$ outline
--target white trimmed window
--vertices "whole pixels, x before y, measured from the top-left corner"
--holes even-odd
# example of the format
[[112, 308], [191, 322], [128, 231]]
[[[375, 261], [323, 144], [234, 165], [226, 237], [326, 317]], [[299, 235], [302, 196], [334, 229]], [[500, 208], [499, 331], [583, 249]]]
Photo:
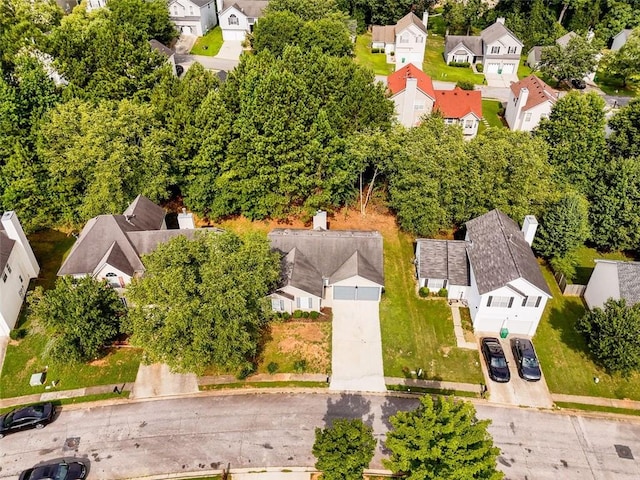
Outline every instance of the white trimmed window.
[[12, 270], [9, 264], [7, 262], [6, 267], [7, 271], [10, 275], [12, 271]]
[[474, 127], [474, 120], [470, 119], [466, 119], [464, 124], [464, 128], [466, 129], [470, 129]]
[[531, 307], [538, 308], [541, 302], [541, 297], [539, 296], [528, 296], [523, 299], [522, 306], [525, 307]]
[[402, 35], [400, 37], [400, 42], [401, 44], [405, 43], [409, 43], [409, 39], [408, 36]]
[[235, 14], [231, 14], [233, 15], [230, 15], [228, 21], [229, 25], [239, 25], [239, 21], [237, 16]]
[[524, 122], [528, 122], [531, 121], [532, 114], [530, 112], [526, 112], [528, 113], [525, 113]]
[[492, 46], [491, 49], [491, 54], [499, 54], [500, 52], [500, 46]]
[[272, 309], [275, 311], [281, 312], [285, 310], [284, 305], [284, 300], [280, 299], [274, 299], [271, 299]]
[[416, 103], [414, 106], [414, 110], [424, 110], [424, 104], [420, 103]]
[[511, 308], [513, 303], [513, 297], [499, 296], [488, 296], [487, 307], [498, 308]]
[[3, 272], [2, 277], [2, 281], [5, 282], [6, 282], [7, 278], [7, 276], [6, 272]]
[[426, 285], [429, 289], [430, 290], [438, 290], [442, 288], [445, 288], [446, 284], [446, 280], [442, 279], [427, 279], [427, 281]]
[[511, 46], [509, 47], [508, 48], [508, 54], [516, 54], [517, 52], [517, 47], [515, 46]]
[[297, 296], [296, 301], [297, 308], [304, 308], [309, 309], [313, 308], [313, 301], [312, 297], [298, 297]]

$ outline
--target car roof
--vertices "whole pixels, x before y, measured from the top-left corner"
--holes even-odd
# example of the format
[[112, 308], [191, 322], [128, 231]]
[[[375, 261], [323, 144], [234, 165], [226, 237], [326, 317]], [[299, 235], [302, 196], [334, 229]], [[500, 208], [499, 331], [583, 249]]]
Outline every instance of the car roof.
[[515, 339], [517, 344], [521, 350], [525, 351], [529, 350], [533, 351], [534, 350], [532, 342], [528, 339], [524, 338], [518, 338], [516, 339]]
[[14, 411], [14, 419], [20, 419], [25, 418], [34, 417], [38, 418], [43, 416], [46, 409], [46, 404], [37, 404], [39, 405], [34, 405], [18, 409]]
[[490, 352], [490, 353], [495, 354], [500, 354], [504, 355], [504, 353], [500, 343], [496, 338], [489, 337], [487, 338], [483, 338], [482, 341], [484, 345], [486, 345]]

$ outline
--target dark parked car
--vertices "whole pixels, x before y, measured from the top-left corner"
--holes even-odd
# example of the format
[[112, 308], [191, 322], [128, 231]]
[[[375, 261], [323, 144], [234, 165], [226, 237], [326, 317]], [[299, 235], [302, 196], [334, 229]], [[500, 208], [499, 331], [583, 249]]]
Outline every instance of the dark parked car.
[[82, 480], [86, 478], [87, 472], [86, 466], [82, 463], [76, 461], [68, 463], [64, 461], [40, 465], [33, 468], [26, 470], [20, 475], [19, 480]]
[[584, 80], [580, 79], [573, 79], [571, 80], [571, 84], [575, 89], [579, 89], [581, 90], [586, 88], [586, 84]]
[[13, 410], [6, 414], [0, 417], [0, 438], [10, 433], [25, 429], [36, 428], [42, 428], [53, 420], [55, 409], [52, 403], [43, 403]]
[[509, 382], [510, 378], [510, 373], [504, 352], [498, 339], [493, 337], [487, 337], [482, 339], [481, 346], [483, 355], [487, 365], [490, 378], [494, 381], [504, 383]]
[[528, 381], [539, 381], [541, 377], [541, 372], [537, 356], [532, 343], [530, 340], [522, 338], [515, 338], [511, 340], [511, 346], [517, 366], [520, 377]]
[[182, 75], [184, 71], [184, 67], [181, 65], [176, 65], [176, 73], [178, 77]]

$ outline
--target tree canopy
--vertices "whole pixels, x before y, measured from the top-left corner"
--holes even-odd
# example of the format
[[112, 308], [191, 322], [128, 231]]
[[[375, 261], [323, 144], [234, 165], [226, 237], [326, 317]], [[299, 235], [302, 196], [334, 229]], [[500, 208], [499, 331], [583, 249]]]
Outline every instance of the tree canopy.
[[49, 339], [45, 352], [47, 357], [53, 362], [82, 362], [95, 359], [103, 354], [106, 345], [121, 332], [121, 327], [126, 311], [116, 292], [104, 282], [98, 281], [89, 276], [77, 280], [67, 276], [56, 279], [55, 288], [45, 291], [38, 286], [29, 297], [29, 317], [43, 327]]
[[267, 318], [268, 305], [265, 298], [279, 277], [280, 265], [278, 254], [271, 251], [266, 236], [255, 234], [239, 237], [232, 233], [209, 232], [197, 232], [192, 241], [181, 235], [159, 246], [156, 250], [142, 259], [146, 269], [144, 277], [133, 280], [127, 289], [127, 297], [131, 300], [130, 318], [133, 334], [130, 342], [143, 348], [149, 361], [166, 363], [175, 371], [202, 373], [205, 368], [212, 365], [230, 371], [243, 369], [254, 360]]
[[556, 44], [542, 48], [540, 70], [545, 73], [561, 82], [573, 79], [581, 79], [590, 72], [594, 71], [598, 62], [597, 57], [599, 50], [597, 42], [589, 41], [584, 36], [577, 35], [569, 40], [566, 46]]
[[546, 258], [563, 257], [583, 245], [589, 236], [588, 202], [583, 196], [574, 192], [568, 192], [547, 208], [542, 218], [534, 244], [534, 249]]
[[166, 45], [178, 36], [178, 32], [169, 17], [169, 10], [167, 7], [167, 2], [162, 0], [109, 0], [107, 7], [111, 13], [110, 17], [113, 22], [120, 24], [129, 23], [138, 29], [146, 33], [147, 39], [155, 39]]
[[607, 141], [610, 150], [613, 156], [628, 157], [640, 157], [640, 100], [632, 100], [627, 106], [621, 109], [612, 117], [608, 121], [608, 125], [612, 132]]
[[610, 52], [603, 58], [602, 63], [603, 67], [608, 74], [618, 78], [622, 81], [622, 86], [626, 87], [627, 83], [631, 81], [640, 81], [640, 28], [636, 28], [629, 36], [625, 44], [618, 50], [614, 52]]
[[488, 431], [489, 420], [478, 421], [473, 404], [448, 397], [433, 397], [426, 395], [421, 398], [419, 407], [412, 411], [401, 411], [389, 418], [392, 428], [387, 435], [385, 444], [390, 453], [389, 460], [383, 460], [383, 464], [395, 473], [400, 473], [409, 480], [444, 480], [475, 479], [498, 480], [504, 476], [496, 467], [496, 461], [500, 450], [494, 446], [492, 438]]

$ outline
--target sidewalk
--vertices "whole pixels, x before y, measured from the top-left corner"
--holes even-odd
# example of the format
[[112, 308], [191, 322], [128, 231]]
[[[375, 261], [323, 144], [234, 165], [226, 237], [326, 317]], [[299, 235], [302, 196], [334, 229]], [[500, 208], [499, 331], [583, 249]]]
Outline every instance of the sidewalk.
[[122, 389], [122, 391], [130, 391], [133, 385], [124, 384], [110, 384], [112, 385], [95, 386], [71, 390], [51, 391], [31, 395], [2, 399], [0, 399], [0, 408], [4, 408], [40, 402], [44, 402], [72, 398], [111, 393], [115, 393], [115, 388]]
[[458, 305], [451, 304], [450, 306], [452, 314], [454, 329], [454, 333], [456, 340], [457, 346], [460, 348], [475, 350], [478, 350], [478, 345], [474, 342], [468, 342], [464, 337], [464, 331], [462, 325], [459, 307]]
[[558, 402], [582, 404], [601, 406], [633, 410], [640, 410], [640, 401], [625, 399], [624, 400], [598, 397], [581, 396], [561, 394], [550, 394], [554, 402]]

